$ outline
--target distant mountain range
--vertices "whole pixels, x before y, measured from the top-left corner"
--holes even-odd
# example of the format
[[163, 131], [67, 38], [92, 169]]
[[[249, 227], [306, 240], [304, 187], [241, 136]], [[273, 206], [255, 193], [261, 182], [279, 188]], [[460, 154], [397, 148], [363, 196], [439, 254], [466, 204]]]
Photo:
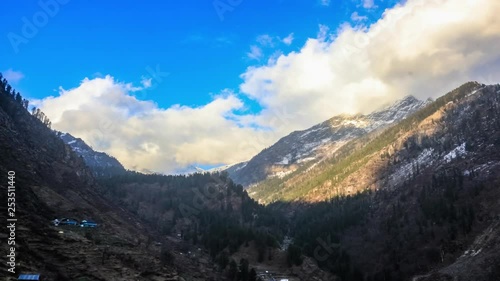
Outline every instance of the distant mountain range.
[[[106, 177], [122, 174], [126, 172], [126, 170], [118, 160], [112, 156], [106, 153], [96, 151], [82, 140], [81, 138], [77, 138], [68, 133], [55, 131], [56, 135], [62, 139], [76, 154], [82, 157], [84, 161], [91, 169], [95, 176], [101, 177], [105, 176]], [[170, 174], [179, 175], [189, 175], [197, 173], [214, 173], [223, 171], [231, 167], [231, 165], [225, 165], [209, 169], [204, 169], [190, 164], [188, 167], [177, 170]], [[149, 170], [142, 170], [139, 172], [146, 174], [162, 174]]]
[[247, 187], [273, 177], [281, 178], [305, 166], [320, 162], [331, 155], [338, 149], [348, 142], [378, 129], [384, 128], [405, 118], [428, 104], [432, 100], [422, 101], [412, 96], [407, 96], [388, 107], [367, 115], [358, 114], [354, 115], [339, 115], [305, 130], [293, 132], [287, 136], [281, 138], [278, 142], [262, 151], [247, 162], [232, 165], [226, 170], [234, 181]]

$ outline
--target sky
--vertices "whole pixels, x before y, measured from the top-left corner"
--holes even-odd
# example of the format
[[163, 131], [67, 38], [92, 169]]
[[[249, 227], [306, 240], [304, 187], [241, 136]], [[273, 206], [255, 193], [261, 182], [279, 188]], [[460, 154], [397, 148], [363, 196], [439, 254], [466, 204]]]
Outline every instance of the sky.
[[191, 166], [206, 168], [245, 161], [292, 131], [305, 129], [340, 113], [368, 113], [409, 94], [420, 98], [437, 97], [471, 79], [487, 84], [498, 83], [500, 60], [500, 1], [488, 0], [252, 0], [117, 1], [40, 0], [36, 1], [6, 1], [0, 11], [0, 70], [13, 86], [51, 119], [53, 128], [81, 138], [95, 149], [113, 155], [129, 169], [167, 173], [179, 172]]

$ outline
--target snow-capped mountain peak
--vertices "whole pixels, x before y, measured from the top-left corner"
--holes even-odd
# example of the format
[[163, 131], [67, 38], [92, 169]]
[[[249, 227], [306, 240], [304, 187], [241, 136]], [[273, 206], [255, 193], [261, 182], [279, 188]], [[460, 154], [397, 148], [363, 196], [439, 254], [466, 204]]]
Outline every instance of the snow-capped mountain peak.
[[226, 169], [235, 182], [240, 183], [246, 186], [259, 182], [269, 177], [282, 177], [292, 172], [302, 165], [312, 161], [318, 162], [332, 154], [339, 148], [349, 141], [364, 135], [372, 131], [392, 124], [405, 118], [425, 106], [430, 101], [422, 101], [412, 96], [407, 96], [386, 107], [367, 115], [359, 114], [352, 115], [346, 114], [341, 114], [305, 130], [292, 132], [267, 149], [258, 154], [245, 164], [238, 164]]
[[95, 151], [80, 138], [76, 138], [70, 134], [56, 131], [56, 135], [60, 137], [66, 144], [70, 146], [72, 150], [82, 157], [85, 162], [91, 169], [95, 175], [100, 176], [110, 176], [115, 174], [124, 173], [126, 170], [118, 160], [111, 156], [105, 153]]

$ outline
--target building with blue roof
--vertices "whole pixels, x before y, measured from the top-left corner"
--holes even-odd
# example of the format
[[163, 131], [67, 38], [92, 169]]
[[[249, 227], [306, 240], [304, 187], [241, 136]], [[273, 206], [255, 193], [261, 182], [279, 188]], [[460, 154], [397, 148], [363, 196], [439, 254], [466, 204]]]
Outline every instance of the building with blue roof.
[[40, 278], [40, 274], [21, 274], [18, 278], [17, 280], [41, 280]]

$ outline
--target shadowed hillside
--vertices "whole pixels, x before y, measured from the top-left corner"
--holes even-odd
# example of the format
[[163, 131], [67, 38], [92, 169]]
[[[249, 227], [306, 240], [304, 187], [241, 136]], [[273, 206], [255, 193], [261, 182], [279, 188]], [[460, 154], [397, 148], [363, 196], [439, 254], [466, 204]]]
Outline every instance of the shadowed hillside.
[[[27, 111], [28, 103], [0, 76], [0, 154], [2, 158], [0, 162], [0, 173], [7, 183], [8, 171], [15, 171], [16, 233], [16, 274], [7, 273], [6, 263], [2, 263], [1, 276], [13, 281], [20, 272], [39, 272], [48, 280], [159, 280], [169, 280], [181, 274], [192, 276], [197, 274], [204, 279], [220, 280], [208, 264], [202, 267], [183, 261], [173, 263], [162, 258], [173, 247], [164, 242], [165, 250], [144, 247], [145, 241], [155, 241], [158, 236], [155, 230], [146, 225], [133, 214], [102, 196], [99, 187], [82, 158], [78, 156], [49, 128], [51, 122], [38, 110], [33, 110], [33, 115]], [[69, 218], [94, 220], [100, 225], [94, 229], [67, 226], [51, 227], [51, 219], [64, 217]], [[3, 202], [7, 202], [7, 192], [2, 192], [0, 197]], [[7, 210], [3, 208], [2, 217], [6, 216]], [[3, 243], [2, 248], [5, 254], [7, 245]], [[204, 267], [207, 272], [200, 275]], [[196, 266], [196, 272], [189, 266]]]

